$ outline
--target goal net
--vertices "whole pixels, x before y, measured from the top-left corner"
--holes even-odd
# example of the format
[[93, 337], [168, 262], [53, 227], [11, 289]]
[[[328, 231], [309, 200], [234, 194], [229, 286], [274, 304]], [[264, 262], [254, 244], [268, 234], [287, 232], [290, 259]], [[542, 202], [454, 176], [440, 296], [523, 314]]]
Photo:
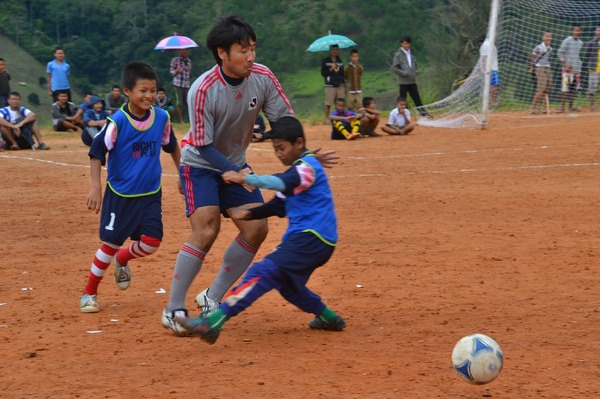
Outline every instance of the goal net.
[[485, 128], [490, 113], [511, 111], [518, 112], [527, 112], [533, 100], [536, 90], [533, 74], [528, 73], [533, 49], [542, 42], [543, 32], [552, 32], [550, 59], [553, 84], [546, 98], [541, 99], [545, 106], [547, 102], [550, 109], [561, 108], [561, 65], [557, 56], [559, 47], [564, 39], [571, 35], [574, 23], [580, 25], [583, 31], [580, 38], [583, 43], [580, 55], [583, 65], [579, 87], [574, 95], [575, 107], [581, 107], [587, 104], [588, 71], [585, 67], [587, 62], [585, 55], [586, 44], [595, 37], [595, 29], [600, 23], [600, 0], [493, 0], [486, 38], [492, 38], [497, 50], [498, 68], [500, 83], [497, 95], [498, 108], [493, 107], [493, 96], [489, 84], [491, 77], [491, 66], [482, 55], [467, 78], [455, 82], [452, 93], [444, 99], [424, 106], [433, 119], [419, 118], [417, 124], [425, 126], [459, 128]]

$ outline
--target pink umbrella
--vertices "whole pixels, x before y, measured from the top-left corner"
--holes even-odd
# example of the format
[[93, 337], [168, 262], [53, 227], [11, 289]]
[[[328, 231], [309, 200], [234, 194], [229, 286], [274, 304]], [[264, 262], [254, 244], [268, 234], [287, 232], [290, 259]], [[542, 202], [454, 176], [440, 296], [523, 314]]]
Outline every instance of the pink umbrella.
[[198, 47], [198, 45], [195, 41], [190, 38], [185, 36], [181, 36], [174, 33], [174, 35], [165, 38], [160, 41], [154, 48], [156, 50], [182, 49], [196, 47]]

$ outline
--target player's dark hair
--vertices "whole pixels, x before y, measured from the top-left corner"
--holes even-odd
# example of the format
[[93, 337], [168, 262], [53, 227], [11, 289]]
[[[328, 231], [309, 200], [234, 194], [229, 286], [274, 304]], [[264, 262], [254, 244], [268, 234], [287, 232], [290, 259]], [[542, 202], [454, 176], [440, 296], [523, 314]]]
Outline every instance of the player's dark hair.
[[116, 89], [122, 90], [121, 89], [121, 87], [120, 86], [115, 84], [116, 85], [113, 85], [111, 90]]
[[271, 139], [278, 139], [286, 141], [295, 144], [298, 138], [305, 140], [305, 137], [302, 125], [300, 121], [294, 117], [290, 116], [285, 116], [274, 122], [271, 123], [271, 130], [270, 135]]
[[350, 55], [355, 54], [359, 54], [359, 53], [358, 49], [353, 49], [350, 51]]
[[411, 43], [412, 43], [412, 39], [410, 35], [402, 35], [400, 38], [400, 43], [404, 42]]
[[345, 98], [341, 97], [338, 98], [334, 101], [337, 103], [346, 103], [346, 102]]
[[156, 73], [150, 64], [142, 61], [134, 61], [127, 64], [124, 68], [122, 74], [122, 86], [128, 90], [132, 90], [135, 86], [138, 80], [144, 79], [145, 80], [151, 80], [158, 81]]
[[160, 92], [161, 91], [166, 93], [166, 91], [163, 87], [159, 87], [157, 90], [157, 92]]
[[63, 47], [59, 46], [55, 46], [57, 47], [54, 47], [53, 52], [54, 55], [58, 50], [60, 50], [64, 51]]
[[406, 98], [405, 98], [401, 96], [399, 96], [396, 101], [397, 103], [401, 102], [405, 102], [405, 103], [407, 102]]
[[9, 97], [14, 96], [21, 98], [21, 94], [19, 92], [15, 91], [11, 91], [9, 94]]
[[363, 108], [369, 106], [373, 101], [374, 103], [374, 98], [372, 97], [364, 97], [362, 101]]
[[208, 35], [206, 41], [206, 45], [209, 51], [211, 51], [218, 65], [222, 65], [222, 61], [217, 53], [220, 47], [229, 53], [231, 46], [236, 43], [242, 46], [249, 46], [252, 42], [256, 43], [256, 34], [252, 26], [240, 16], [232, 15], [219, 18]]
[[0, 57], [0, 61], [5, 61], [5, 59]]

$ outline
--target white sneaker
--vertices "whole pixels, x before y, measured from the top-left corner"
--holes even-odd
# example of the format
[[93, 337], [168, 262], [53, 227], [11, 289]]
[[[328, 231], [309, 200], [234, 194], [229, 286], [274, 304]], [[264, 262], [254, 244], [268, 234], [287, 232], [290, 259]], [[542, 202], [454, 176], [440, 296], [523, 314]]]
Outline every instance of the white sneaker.
[[118, 262], [115, 254], [114, 258], [115, 274], [115, 280], [117, 287], [121, 290], [125, 290], [129, 287], [131, 280], [132, 275], [128, 264], [122, 265]]
[[167, 312], [167, 308], [163, 309], [161, 321], [164, 328], [170, 329], [178, 336], [190, 336], [191, 334], [182, 326], [177, 322], [174, 319], [178, 317], [181, 318], [185, 318], [189, 317], [186, 309], [179, 309], [172, 311], [168, 311]]
[[81, 298], [80, 301], [80, 311], [84, 313], [95, 313], [100, 311], [100, 308], [97, 302], [97, 295], [84, 294]]
[[201, 311], [200, 317], [205, 318], [209, 316], [215, 312], [219, 308], [220, 302], [215, 301], [208, 297], [208, 288], [207, 288], [196, 296], [196, 301]]

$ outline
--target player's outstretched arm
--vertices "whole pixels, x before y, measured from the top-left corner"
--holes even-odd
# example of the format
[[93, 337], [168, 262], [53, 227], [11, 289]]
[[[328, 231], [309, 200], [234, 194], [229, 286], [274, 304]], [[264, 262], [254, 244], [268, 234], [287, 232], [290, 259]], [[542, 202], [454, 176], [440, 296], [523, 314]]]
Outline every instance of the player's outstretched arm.
[[336, 151], [334, 150], [321, 151], [323, 147], [318, 147], [309, 151], [314, 154], [317, 159], [322, 165], [323, 167], [328, 168], [332, 168], [334, 165], [339, 164], [339, 156], [335, 155]]

